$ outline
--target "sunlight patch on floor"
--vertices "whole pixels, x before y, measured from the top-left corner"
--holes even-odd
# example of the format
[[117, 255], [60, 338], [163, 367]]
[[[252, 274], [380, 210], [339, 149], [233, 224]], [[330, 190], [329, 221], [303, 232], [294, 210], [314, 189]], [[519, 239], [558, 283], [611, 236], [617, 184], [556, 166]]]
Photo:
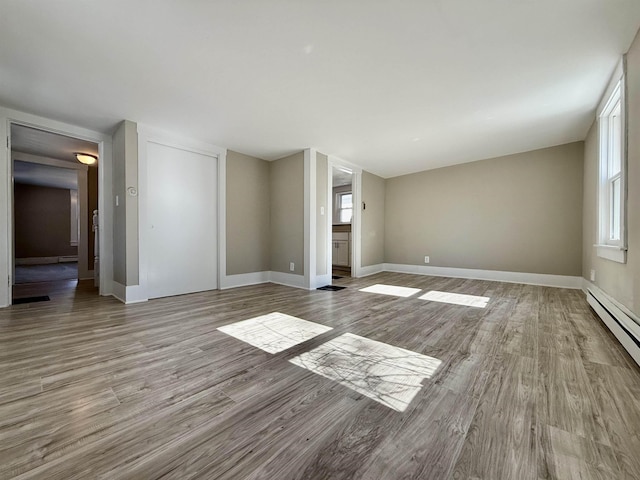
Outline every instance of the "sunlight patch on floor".
[[485, 308], [491, 297], [486, 297], [455, 293], [434, 291], [431, 291], [419, 297], [419, 299], [443, 303], [474, 307]]
[[265, 351], [269, 353], [278, 353], [333, 329], [329, 327], [278, 312], [268, 314], [217, 328], [218, 330]]
[[401, 297], [409, 297], [421, 291], [420, 289], [414, 288], [380, 284], [377, 284], [372, 286], [361, 289], [359, 291], [363, 292], [381, 294], [394, 296]]
[[423, 386], [422, 381], [431, 377], [440, 365], [441, 360], [352, 334], [346, 333], [290, 360], [294, 364], [337, 382], [380, 403], [402, 413]]

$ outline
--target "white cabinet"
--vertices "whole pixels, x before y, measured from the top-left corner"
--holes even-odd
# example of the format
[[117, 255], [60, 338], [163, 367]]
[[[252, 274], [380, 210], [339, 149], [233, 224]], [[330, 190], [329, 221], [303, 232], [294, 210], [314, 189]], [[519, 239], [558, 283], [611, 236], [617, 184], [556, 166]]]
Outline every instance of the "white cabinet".
[[350, 266], [351, 255], [350, 254], [350, 232], [333, 232], [332, 241], [332, 264], [338, 266]]

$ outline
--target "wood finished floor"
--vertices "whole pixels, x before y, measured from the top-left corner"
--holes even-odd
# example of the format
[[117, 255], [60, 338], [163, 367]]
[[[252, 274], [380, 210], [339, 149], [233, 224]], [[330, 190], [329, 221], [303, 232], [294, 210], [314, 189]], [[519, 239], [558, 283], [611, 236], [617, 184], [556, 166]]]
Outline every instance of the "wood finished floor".
[[[90, 286], [53, 290], [51, 302], [22, 305], [0, 310], [0, 478], [41, 479], [339, 479], [640, 479], [640, 370], [593, 314], [580, 291], [513, 284], [384, 273], [362, 279], [343, 278], [334, 283], [349, 286], [340, 292], [306, 291], [271, 284], [175, 297], [126, 306], [111, 298], [99, 298]], [[291, 364], [287, 360], [347, 332], [440, 359], [442, 363], [402, 414], [332, 381]], [[277, 311], [332, 327], [330, 331], [279, 354], [269, 354], [218, 331], [216, 327]], [[491, 297], [485, 309], [357, 292], [376, 283]]]

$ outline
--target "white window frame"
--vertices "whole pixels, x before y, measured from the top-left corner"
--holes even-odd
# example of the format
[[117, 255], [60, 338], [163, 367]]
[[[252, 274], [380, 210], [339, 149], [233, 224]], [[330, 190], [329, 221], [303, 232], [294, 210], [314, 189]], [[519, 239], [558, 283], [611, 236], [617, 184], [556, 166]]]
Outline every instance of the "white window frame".
[[79, 238], [80, 225], [79, 204], [79, 194], [78, 190], [69, 190], [70, 194], [70, 246], [78, 246]]
[[[335, 193], [335, 200], [337, 219], [337, 224], [351, 224], [353, 217], [353, 194], [351, 190], [347, 191], [343, 191]], [[352, 195], [352, 206], [348, 208], [342, 207], [342, 195]], [[344, 210], [351, 210], [351, 217], [349, 222], [341, 222], [341, 212]]]
[[[627, 190], [626, 186], [627, 162], [627, 132], [626, 109], [626, 71], [625, 58], [623, 58], [617, 67], [612, 77], [597, 111], [599, 143], [598, 174], [598, 226], [596, 250], [598, 256], [610, 260], [621, 263], [626, 263], [627, 242], [626, 237], [626, 216]], [[620, 172], [614, 175], [610, 174], [613, 157], [612, 139], [613, 131], [612, 122], [613, 114], [620, 105]], [[612, 238], [612, 184], [616, 179], [620, 179], [620, 234], [618, 239]]]

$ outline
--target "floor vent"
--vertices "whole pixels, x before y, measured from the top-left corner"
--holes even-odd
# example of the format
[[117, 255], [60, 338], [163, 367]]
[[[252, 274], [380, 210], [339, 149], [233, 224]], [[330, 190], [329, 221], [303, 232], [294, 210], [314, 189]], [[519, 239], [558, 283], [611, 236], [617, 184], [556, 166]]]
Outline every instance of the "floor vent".
[[331, 285], [326, 285], [328, 286], [325, 286], [317, 288], [317, 290], [330, 291], [339, 291], [344, 289], [347, 287]]
[[587, 301], [610, 330], [638, 364], [640, 366], [640, 325], [632, 316], [621, 309], [604, 294], [596, 289], [589, 288], [587, 291]]

